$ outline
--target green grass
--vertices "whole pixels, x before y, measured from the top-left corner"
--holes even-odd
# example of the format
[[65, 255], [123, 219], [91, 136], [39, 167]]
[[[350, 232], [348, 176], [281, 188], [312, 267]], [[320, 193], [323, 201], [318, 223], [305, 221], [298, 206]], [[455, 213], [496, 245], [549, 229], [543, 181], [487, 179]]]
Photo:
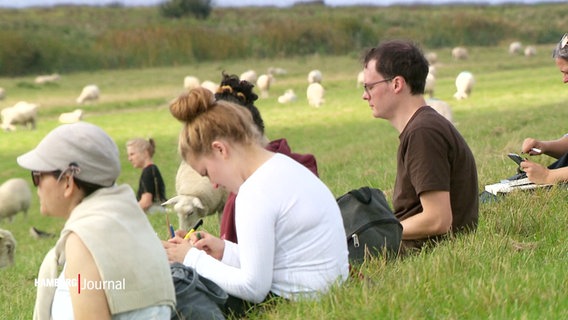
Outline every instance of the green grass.
[[[37, 131], [21, 129], [11, 133], [0, 132], [0, 182], [12, 177], [29, 178], [29, 173], [17, 166], [14, 158], [34, 147], [44, 135], [56, 126], [58, 114], [76, 108], [74, 100], [84, 84], [98, 83], [102, 95], [99, 103], [85, 106], [85, 120], [101, 126], [115, 139], [120, 148], [123, 170], [119, 182], [136, 187], [140, 172], [128, 163], [125, 152], [125, 142], [134, 136], [153, 137], [157, 143], [156, 161], [166, 181], [168, 197], [174, 194], [175, 175], [179, 161], [176, 151], [179, 123], [168, 113], [167, 102], [181, 93], [183, 76], [190, 74], [218, 82], [222, 70], [238, 74], [250, 68], [261, 71], [272, 65], [288, 69], [288, 75], [276, 78], [270, 98], [258, 101], [270, 138], [286, 137], [295, 152], [312, 152], [317, 158], [321, 178], [337, 197], [351, 189], [369, 185], [383, 189], [391, 201], [396, 165], [397, 133], [386, 121], [372, 118], [366, 102], [361, 99], [362, 89], [356, 87], [356, 75], [361, 66], [354, 56], [327, 57], [310, 56], [295, 59], [247, 60], [206, 63], [195, 66], [69, 74], [63, 74], [60, 83], [47, 87], [35, 87], [31, 77], [0, 78], [0, 84], [8, 91], [7, 99], [0, 102], [2, 108], [21, 100], [41, 103]], [[498, 203], [481, 205], [479, 230], [474, 234], [461, 236], [432, 250], [404, 260], [389, 263], [379, 260], [369, 261], [359, 268], [365, 277], [361, 280], [351, 280], [340, 288], [336, 288], [317, 302], [279, 303], [273, 308], [249, 315], [253, 319], [568, 319], [568, 245], [567, 190], [559, 189], [511, 194]], [[506, 157], [507, 152], [519, 152], [524, 137], [554, 139], [566, 133], [568, 91], [550, 56], [551, 44], [539, 46], [537, 57], [508, 56], [506, 46], [470, 48], [470, 60], [457, 62], [450, 60], [450, 49], [437, 50], [439, 59], [436, 96], [452, 104], [457, 128], [461, 131], [476, 156], [480, 188], [515, 173], [515, 164]], [[35, 295], [34, 281], [43, 256], [57, 239], [34, 240], [27, 232], [32, 225], [56, 234], [65, 222], [39, 215], [39, 200], [34, 192], [33, 204], [27, 218], [19, 214], [13, 223], [0, 222], [0, 228], [11, 229], [18, 242], [15, 266], [0, 270], [0, 308], [3, 319], [27, 319], [31, 317]], [[307, 72], [314, 67], [323, 71], [327, 102], [319, 109], [308, 107], [305, 94]], [[470, 99], [454, 101], [454, 77], [462, 70], [470, 70], [477, 81]], [[276, 97], [292, 87], [298, 95], [298, 101], [289, 105], [277, 104]], [[167, 237], [164, 216], [154, 215], [149, 219], [162, 239]], [[217, 233], [219, 222], [214, 216], [205, 220], [205, 229]], [[550, 162], [550, 158], [542, 157], [535, 160], [545, 164]]]

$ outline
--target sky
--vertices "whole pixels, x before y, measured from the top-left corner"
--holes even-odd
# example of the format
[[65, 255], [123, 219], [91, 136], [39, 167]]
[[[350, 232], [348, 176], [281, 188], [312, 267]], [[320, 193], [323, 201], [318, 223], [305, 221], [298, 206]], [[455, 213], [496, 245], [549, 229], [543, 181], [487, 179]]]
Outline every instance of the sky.
[[[324, 0], [325, 4], [329, 6], [342, 6], [362, 4], [366, 4], [381, 5], [385, 6], [395, 4], [437, 4], [460, 3], [474, 3], [491, 4], [514, 3], [531, 4], [547, 2], [566, 2], [566, 0]], [[153, 6], [167, 0], [0, 0], [0, 7], [21, 8], [32, 6], [50, 6], [64, 4], [89, 5], [106, 5], [115, 3], [119, 3], [126, 6]], [[223, 7], [246, 6], [275, 6], [284, 7], [289, 6], [297, 2], [304, 2], [310, 0], [280, 0], [276, 1], [272, 0], [213, 0], [214, 6]]]

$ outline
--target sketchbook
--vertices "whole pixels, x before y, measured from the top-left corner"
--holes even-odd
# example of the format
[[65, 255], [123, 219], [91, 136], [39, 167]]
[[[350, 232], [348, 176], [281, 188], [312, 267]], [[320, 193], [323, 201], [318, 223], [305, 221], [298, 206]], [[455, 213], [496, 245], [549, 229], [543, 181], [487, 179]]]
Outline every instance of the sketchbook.
[[485, 186], [485, 191], [496, 195], [500, 194], [507, 193], [517, 190], [534, 190], [532, 189], [551, 187], [551, 184], [535, 184], [529, 181], [528, 178], [521, 178], [523, 179], [511, 180], [503, 180], [498, 183], [493, 184]]

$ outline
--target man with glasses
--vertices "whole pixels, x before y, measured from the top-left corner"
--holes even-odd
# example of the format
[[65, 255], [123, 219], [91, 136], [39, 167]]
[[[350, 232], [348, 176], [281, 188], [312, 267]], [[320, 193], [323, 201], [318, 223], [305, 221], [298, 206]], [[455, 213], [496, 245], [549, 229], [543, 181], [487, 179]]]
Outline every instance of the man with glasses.
[[[564, 182], [568, 181], [568, 133], [562, 137], [556, 140], [544, 141], [531, 138], [526, 138], [522, 145], [521, 151], [530, 155], [538, 155], [545, 154], [559, 160], [546, 167], [528, 160], [520, 163], [520, 168], [531, 182], [538, 184], [554, 184], [560, 182]], [[556, 65], [562, 74], [563, 78], [563, 83], [568, 83], [568, 32], [561, 39], [553, 51], [552, 56], [555, 60]]]
[[435, 243], [455, 233], [475, 230], [478, 222], [478, 181], [475, 161], [472, 153], [465, 140], [451, 123], [426, 104], [424, 97], [424, 90], [428, 67], [428, 63], [420, 49], [411, 42], [394, 40], [381, 43], [367, 52], [363, 58], [364, 72], [364, 92], [362, 98], [368, 101], [374, 117], [387, 120], [399, 133], [400, 143], [397, 158], [397, 174], [393, 194], [394, 213], [403, 226], [403, 251], [420, 249], [429, 243]]

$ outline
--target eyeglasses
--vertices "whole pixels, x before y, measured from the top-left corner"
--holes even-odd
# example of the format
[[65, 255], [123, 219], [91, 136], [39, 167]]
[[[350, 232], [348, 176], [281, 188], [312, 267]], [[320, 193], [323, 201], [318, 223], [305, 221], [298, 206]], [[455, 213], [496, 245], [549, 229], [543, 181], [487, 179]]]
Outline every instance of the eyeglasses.
[[363, 85], [364, 91], [369, 95], [370, 95], [370, 91], [378, 84], [385, 82], [391, 81], [391, 80], [395, 78], [391, 78], [387, 79], [381, 80], [378, 81], [366, 84]]
[[57, 171], [45, 172], [35, 171], [31, 171], [32, 181], [34, 186], [37, 187], [38, 187], [39, 184], [42, 176], [46, 174], [51, 175], [59, 180], [62, 173], [60, 170], [55, 170]]

